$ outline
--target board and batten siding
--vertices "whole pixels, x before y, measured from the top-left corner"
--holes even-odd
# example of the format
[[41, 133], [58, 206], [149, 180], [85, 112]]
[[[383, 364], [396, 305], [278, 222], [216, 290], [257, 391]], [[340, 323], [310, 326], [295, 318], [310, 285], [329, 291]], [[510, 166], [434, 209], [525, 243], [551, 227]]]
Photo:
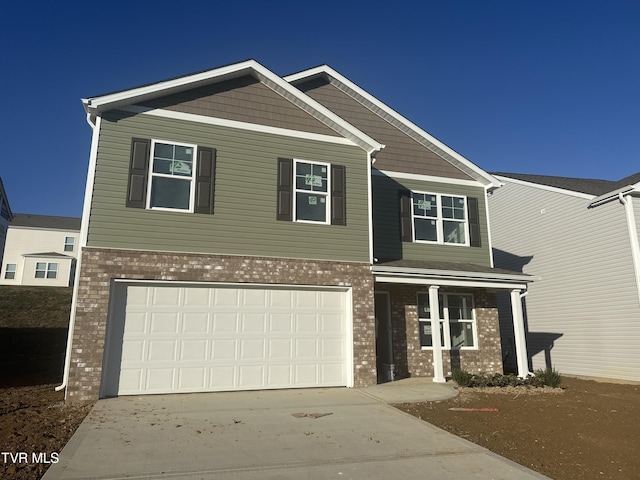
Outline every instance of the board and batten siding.
[[[146, 115], [110, 112], [103, 117], [99, 139], [95, 179], [88, 233], [88, 246], [125, 249], [299, 258], [369, 262], [367, 199], [367, 154], [359, 147], [165, 118]], [[181, 142], [215, 148], [217, 152], [215, 187], [215, 211], [213, 215], [125, 208], [131, 141], [132, 137]], [[276, 221], [277, 160], [279, 156], [337, 164], [346, 166], [347, 226], [340, 226]]]
[[[443, 261], [449, 262], [470, 263], [489, 267], [491, 263], [485, 203], [485, 189], [481, 186], [474, 186], [399, 178], [395, 178], [379, 173], [372, 176], [374, 248], [374, 257], [383, 260], [395, 260], [399, 259]], [[481, 247], [472, 247], [453, 245], [443, 245], [401, 241], [399, 209], [399, 194], [400, 190], [407, 190], [465, 196], [478, 198], [480, 222]]]
[[[640, 309], [632, 261], [629, 237], [623, 206], [617, 200], [590, 209], [588, 199], [506, 181], [489, 199], [495, 266], [522, 271], [541, 278], [529, 285], [529, 293], [525, 298], [528, 348], [534, 369], [552, 367], [565, 374], [640, 381]], [[508, 312], [500, 321], [509, 322]], [[505, 323], [502, 331], [508, 331], [509, 325]]]

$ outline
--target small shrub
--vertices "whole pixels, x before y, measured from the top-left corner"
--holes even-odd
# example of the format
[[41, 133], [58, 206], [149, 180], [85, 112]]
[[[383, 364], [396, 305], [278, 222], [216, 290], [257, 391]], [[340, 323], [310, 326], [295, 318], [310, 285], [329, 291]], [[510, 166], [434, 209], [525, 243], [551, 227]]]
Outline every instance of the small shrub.
[[561, 382], [561, 377], [560, 373], [553, 368], [548, 368], [544, 370], [540, 369], [534, 372], [534, 377], [531, 378], [531, 381], [536, 383], [535, 387], [536, 386], [548, 386], [554, 388], [560, 387]]
[[464, 371], [460, 369], [452, 369], [452, 378], [459, 386], [466, 387], [471, 386], [472, 381], [474, 376], [468, 372]]

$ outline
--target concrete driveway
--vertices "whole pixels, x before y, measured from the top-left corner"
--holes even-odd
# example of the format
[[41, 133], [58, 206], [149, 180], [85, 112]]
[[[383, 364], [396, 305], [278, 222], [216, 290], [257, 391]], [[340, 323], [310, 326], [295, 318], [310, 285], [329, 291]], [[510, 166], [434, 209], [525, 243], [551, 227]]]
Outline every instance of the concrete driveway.
[[60, 462], [51, 466], [43, 479], [111, 479], [134, 478], [157, 479], [323, 479], [327, 478], [354, 479], [426, 478], [433, 479], [536, 479], [547, 478], [540, 475], [391, 407], [378, 398], [359, 390], [336, 388], [224, 393], [123, 397], [99, 401], [60, 455]]

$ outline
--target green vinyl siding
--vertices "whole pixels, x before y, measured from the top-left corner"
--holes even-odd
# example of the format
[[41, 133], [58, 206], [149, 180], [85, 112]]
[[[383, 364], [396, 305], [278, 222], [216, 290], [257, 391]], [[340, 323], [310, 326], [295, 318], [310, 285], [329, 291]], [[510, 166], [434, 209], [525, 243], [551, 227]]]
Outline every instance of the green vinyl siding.
[[[385, 175], [377, 174], [372, 176], [373, 203], [374, 257], [380, 260], [396, 260], [400, 259], [415, 260], [426, 260], [469, 263], [486, 266], [491, 265], [485, 203], [486, 201], [484, 187], [394, 178]], [[458, 195], [478, 198], [480, 221], [481, 247], [471, 247], [455, 245], [442, 245], [406, 242], [401, 242], [399, 208], [399, 192], [405, 190]]]
[[[102, 119], [99, 141], [88, 235], [88, 246], [126, 249], [319, 259], [369, 262], [367, 208], [367, 154], [359, 147], [165, 118], [111, 112]], [[133, 137], [179, 142], [215, 148], [217, 152], [215, 187], [215, 211], [214, 215], [138, 209], [125, 207], [131, 141]], [[276, 221], [277, 157], [295, 158], [346, 166], [347, 190], [347, 226], [342, 226]]]

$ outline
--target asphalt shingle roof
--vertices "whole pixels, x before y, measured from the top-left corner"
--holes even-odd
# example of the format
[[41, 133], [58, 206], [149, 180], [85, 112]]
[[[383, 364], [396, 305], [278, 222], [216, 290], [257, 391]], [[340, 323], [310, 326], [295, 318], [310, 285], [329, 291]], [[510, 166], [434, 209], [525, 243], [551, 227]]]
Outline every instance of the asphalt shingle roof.
[[499, 172], [492, 172], [493, 175], [503, 176], [519, 180], [563, 189], [592, 195], [599, 196], [625, 186], [640, 182], [640, 172], [629, 176], [617, 181], [613, 181], [597, 179], [576, 178], [527, 174]]
[[30, 227], [41, 228], [46, 228], [62, 230], [80, 230], [81, 218], [56, 216], [51, 216], [28, 214], [14, 214], [13, 220], [11, 221], [10, 226]]

